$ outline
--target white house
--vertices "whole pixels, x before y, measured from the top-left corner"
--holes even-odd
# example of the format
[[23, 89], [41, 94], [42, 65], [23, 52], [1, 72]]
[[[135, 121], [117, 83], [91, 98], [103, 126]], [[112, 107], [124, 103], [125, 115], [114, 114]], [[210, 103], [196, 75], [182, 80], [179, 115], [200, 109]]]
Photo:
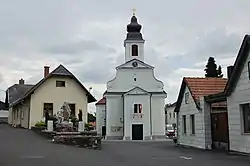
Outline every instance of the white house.
[[[212, 149], [212, 143], [211, 120], [211, 114], [210, 105], [204, 101], [204, 96], [211, 94], [218, 93], [223, 91], [227, 82], [227, 79], [219, 78], [194, 78], [184, 77], [182, 82], [177, 101], [175, 109], [175, 112], [177, 112], [177, 125], [178, 129], [177, 130], [178, 144], [186, 146], [190, 146], [203, 149]], [[220, 105], [213, 105], [214, 112], [225, 111], [225, 102], [224, 105], [218, 104]]]
[[164, 107], [166, 95], [163, 82], [156, 79], [154, 75], [154, 67], [144, 62], [144, 40], [140, 31], [142, 26], [138, 24], [136, 16], [132, 16], [131, 23], [127, 25], [127, 37], [124, 42], [125, 52], [125, 62], [116, 68], [116, 75], [114, 79], [107, 82], [107, 89], [103, 96], [106, 98], [105, 108], [106, 106], [106, 139], [142, 140], [150, 139], [165, 138], [165, 114]]
[[49, 67], [45, 66], [44, 69], [44, 76], [37, 84], [33, 85], [29, 85], [25, 83], [23, 79], [19, 80], [19, 84], [15, 84], [7, 89], [9, 105], [9, 114], [8, 123], [14, 126], [19, 126], [25, 128], [30, 128], [43, 119], [44, 119], [45, 111], [48, 111], [50, 115], [54, 115], [62, 106], [65, 102], [69, 103], [70, 108], [72, 116], [77, 116], [80, 110], [82, 110], [83, 116], [83, 121], [87, 122], [87, 109], [88, 103], [95, 102], [96, 100], [90, 93], [74, 75], [62, 65], [60, 65], [50, 73], [49, 71]]
[[165, 107], [165, 114], [166, 124], [169, 124], [174, 126], [172, 127], [176, 127], [177, 123], [177, 119], [176, 112], [174, 112], [176, 104], [176, 102], [171, 104], [166, 104]]
[[228, 75], [229, 79], [223, 93], [211, 95], [207, 97], [207, 102], [217, 102], [223, 100], [227, 101], [228, 116], [229, 132], [229, 143], [230, 141], [229, 147], [230, 151], [233, 151], [245, 153], [250, 153], [250, 55], [249, 57], [250, 49], [250, 36], [246, 35], [244, 38], [234, 65], [228, 67]]
[[95, 105], [96, 105], [96, 126], [97, 134], [100, 135], [105, 136], [106, 134], [106, 99], [104, 96], [102, 99], [98, 101]]

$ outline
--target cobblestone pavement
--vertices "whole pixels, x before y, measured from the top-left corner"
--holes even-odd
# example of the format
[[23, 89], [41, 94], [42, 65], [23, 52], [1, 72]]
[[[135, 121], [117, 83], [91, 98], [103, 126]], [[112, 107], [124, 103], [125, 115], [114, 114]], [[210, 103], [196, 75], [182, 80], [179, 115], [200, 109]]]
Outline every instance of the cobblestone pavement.
[[172, 166], [179, 166], [183, 165], [188, 166], [200, 165], [205, 166], [249, 166], [250, 158], [241, 156], [232, 155], [216, 152], [209, 152], [193, 149], [188, 149], [176, 147], [173, 145], [171, 141], [154, 141], [156, 142], [149, 141], [133, 142], [129, 141], [125, 142], [119, 141], [104, 141], [102, 150], [94, 150], [69, 146], [54, 144], [29, 130], [12, 128], [6, 125], [0, 125], [0, 166], [76, 166], [82, 165], [101, 166], [113, 166], [111, 165], [120, 166], [157, 166], [163, 165]]

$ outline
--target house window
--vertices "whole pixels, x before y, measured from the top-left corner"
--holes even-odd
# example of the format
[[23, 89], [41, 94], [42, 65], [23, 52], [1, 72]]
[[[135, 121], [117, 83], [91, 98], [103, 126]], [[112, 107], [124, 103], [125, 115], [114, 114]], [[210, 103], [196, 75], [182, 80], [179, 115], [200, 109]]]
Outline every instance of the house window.
[[142, 113], [142, 104], [134, 104], [134, 113]]
[[190, 126], [191, 130], [191, 134], [195, 134], [195, 115], [190, 115], [190, 124], [191, 128]]
[[71, 116], [75, 116], [75, 111], [76, 109], [75, 104], [69, 104], [69, 105], [71, 112]]
[[248, 63], [248, 71], [249, 81], [250, 79], [250, 60]]
[[250, 103], [241, 105], [242, 111], [243, 123], [244, 133], [250, 133], [250, 109], [249, 104]]
[[53, 103], [44, 103], [43, 116], [45, 116], [45, 114], [48, 110], [49, 116], [51, 116], [53, 115]]
[[184, 115], [182, 116], [183, 124], [183, 134], [186, 134], [187, 133], [186, 128], [186, 115]]
[[65, 87], [65, 81], [56, 81], [56, 87]]
[[189, 102], [189, 93], [187, 91], [185, 94], [185, 104], [188, 104]]
[[175, 118], [176, 114], [174, 112], [173, 114], [173, 118]]
[[138, 56], [138, 45], [132, 45], [132, 56]]
[[169, 117], [171, 120], [171, 113], [169, 113]]

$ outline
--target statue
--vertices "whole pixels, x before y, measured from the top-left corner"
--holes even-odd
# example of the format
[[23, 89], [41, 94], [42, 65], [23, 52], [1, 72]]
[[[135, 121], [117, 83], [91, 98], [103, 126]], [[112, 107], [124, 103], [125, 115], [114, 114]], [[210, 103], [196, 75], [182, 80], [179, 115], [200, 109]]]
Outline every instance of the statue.
[[65, 101], [63, 105], [60, 109], [61, 110], [57, 112], [57, 118], [60, 124], [61, 123], [67, 121], [68, 122], [70, 117], [71, 111], [69, 106]]
[[80, 108], [78, 116], [79, 121], [83, 121], [82, 118], [82, 110]]

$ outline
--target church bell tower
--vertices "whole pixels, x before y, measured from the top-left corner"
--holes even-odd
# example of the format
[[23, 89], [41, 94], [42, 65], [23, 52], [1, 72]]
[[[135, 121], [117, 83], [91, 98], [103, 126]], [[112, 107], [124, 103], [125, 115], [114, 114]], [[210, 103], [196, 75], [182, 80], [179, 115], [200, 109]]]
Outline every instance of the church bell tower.
[[132, 18], [131, 16], [131, 20], [130, 24], [127, 25], [127, 35], [125, 41], [124, 39], [125, 55], [125, 62], [129, 61], [133, 59], [137, 59], [141, 61], [144, 61], [144, 43], [145, 41], [142, 36], [141, 31], [142, 26], [139, 24], [135, 15], [135, 13], [134, 12]]

